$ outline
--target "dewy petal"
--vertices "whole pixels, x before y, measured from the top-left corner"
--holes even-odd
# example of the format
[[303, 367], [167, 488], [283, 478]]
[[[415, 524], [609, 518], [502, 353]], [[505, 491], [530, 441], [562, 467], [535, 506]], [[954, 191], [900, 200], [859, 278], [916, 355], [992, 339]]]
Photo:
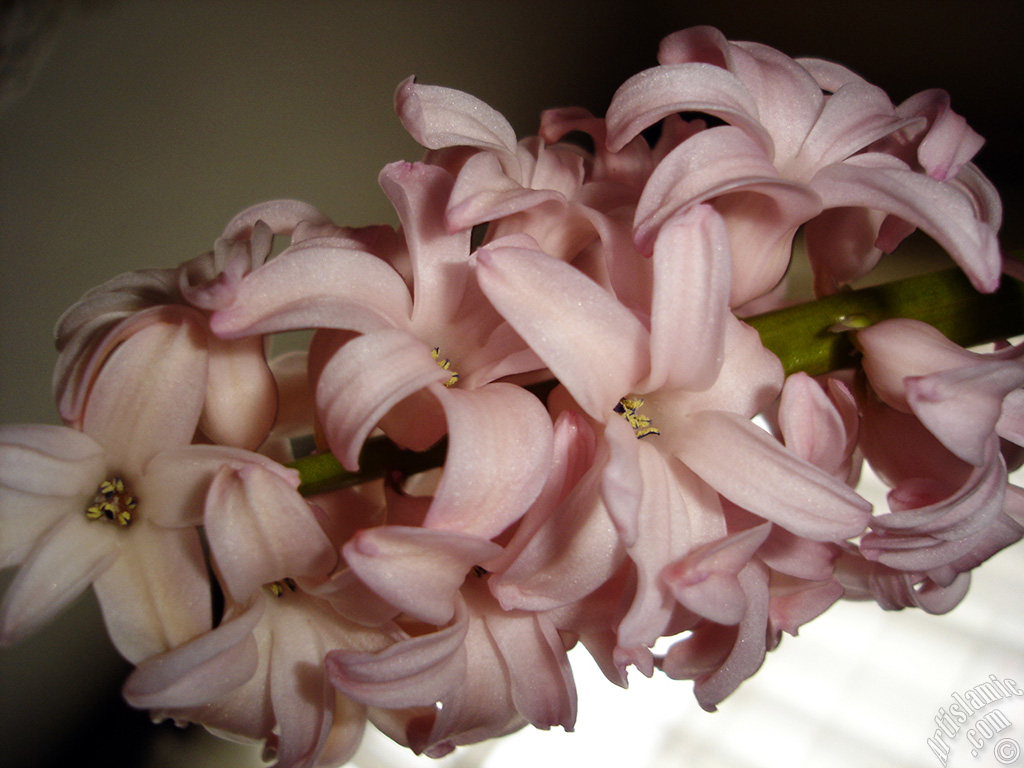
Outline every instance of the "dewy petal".
[[726, 315], [729, 311], [730, 277], [730, 257], [727, 231], [719, 215], [709, 206], [698, 206], [671, 219], [662, 227], [654, 247], [654, 288], [651, 311], [651, 373], [649, 383], [641, 390], [652, 391], [664, 387], [706, 390], [717, 377], [723, 361]]
[[203, 433], [215, 443], [253, 450], [260, 446], [268, 434], [275, 420], [278, 398], [276, 385], [265, 356], [263, 338], [255, 337], [227, 342], [211, 335], [208, 339], [209, 354], [206, 398], [200, 424]]
[[729, 536], [696, 549], [681, 560], [665, 569], [661, 576], [679, 602], [691, 610], [716, 623], [728, 625], [739, 624], [747, 608], [746, 595], [737, 577], [766, 539], [772, 527], [768, 522]]
[[845, 85], [827, 99], [817, 120], [801, 146], [798, 163], [804, 172], [810, 171], [807, 178], [820, 168], [842, 161], [879, 139], [897, 130], [912, 121], [897, 116], [887, 95], [881, 89], [864, 82], [852, 82]]
[[403, 330], [389, 329], [365, 334], [350, 341], [328, 362], [320, 375], [316, 391], [316, 398], [328, 443], [341, 463], [351, 471], [357, 470], [359, 455], [366, 437], [388, 411], [405, 398], [432, 383], [445, 381], [452, 375], [439, 366], [422, 340]]
[[233, 337], [307, 328], [339, 328], [363, 332], [388, 327], [403, 327], [408, 324], [412, 303], [408, 288], [398, 273], [384, 260], [362, 251], [327, 244], [315, 239], [290, 248], [245, 278], [231, 307], [215, 312], [209, 320], [214, 333], [224, 337]]
[[921, 229], [943, 247], [968, 276], [977, 290], [990, 294], [998, 286], [1001, 264], [1001, 254], [994, 230], [989, 224], [978, 219], [972, 200], [957, 188], [902, 167], [892, 158], [869, 153], [860, 155], [822, 170], [810, 181], [811, 185], [821, 196], [826, 207], [864, 206], [885, 211]]
[[977, 365], [938, 372], [924, 377], [908, 377], [905, 381], [907, 401], [914, 413], [930, 431], [952, 452], [960, 458], [976, 466], [984, 463], [986, 445], [1001, 416], [1004, 398], [1011, 392], [1024, 385], [1024, 364], [1016, 360], [990, 360]]
[[235, 689], [255, 675], [258, 663], [258, 652], [252, 632], [263, 614], [264, 600], [258, 600], [250, 608], [222, 622], [217, 628], [167, 652], [143, 661], [127, 679], [122, 691], [125, 699], [131, 706], [142, 709], [160, 709], [199, 706]]
[[318, 580], [325, 577], [337, 565], [337, 551], [318, 523], [310, 507], [298, 493], [294, 485], [285, 481], [277, 474], [251, 464], [237, 469], [225, 466], [215, 475], [207, 494], [204, 520], [209, 546], [227, 592], [236, 603], [246, 602], [265, 584], [289, 578]]
[[302, 222], [313, 224], [322, 224], [330, 222], [320, 211], [310, 204], [298, 200], [286, 199], [278, 199], [257, 204], [245, 209], [234, 216], [224, 228], [221, 237], [225, 239], [238, 239], [250, 236], [255, 225], [262, 220], [274, 234], [290, 234]]
[[110, 638], [120, 653], [131, 662], [136, 663], [177, 646], [209, 630], [212, 622], [211, 593], [206, 561], [198, 532], [192, 529], [164, 529], [142, 519], [128, 530], [116, 533], [130, 539], [121, 544], [117, 558], [107, 570], [96, 578], [94, 585]]
[[55, 615], [81, 593], [101, 574], [108, 569], [117, 557], [117, 531], [103, 529], [109, 527], [92, 525], [83, 514], [66, 516], [42, 536], [24, 561], [5, 595], [0, 613], [0, 645], [12, 644], [26, 636]]
[[139, 475], [142, 467], [161, 450], [190, 443], [196, 430], [206, 390], [207, 351], [203, 334], [190, 320], [179, 324], [159, 323], [139, 330], [117, 348], [107, 361], [93, 386], [84, 412], [83, 429], [106, 449], [113, 468], [129, 475]]
[[457, 90], [439, 86], [418, 84], [411, 76], [400, 84], [395, 95], [395, 110], [403, 124], [416, 141], [428, 149], [440, 149], [448, 147], [467, 146], [515, 154], [516, 146], [515, 131], [501, 114], [477, 98]]
[[470, 229], [449, 233], [445, 226], [444, 214], [455, 181], [444, 169], [422, 163], [397, 162], [386, 166], [379, 175], [379, 182], [400, 217], [411, 263], [414, 297], [411, 320], [420, 337], [432, 337], [449, 324], [461, 307], [466, 280], [469, 276], [470, 242]]
[[369, 706], [392, 709], [417, 706], [432, 706], [461, 683], [466, 667], [466, 650], [464, 644], [469, 626], [468, 610], [461, 598], [456, 604], [455, 618], [452, 624], [435, 632], [401, 640], [380, 651], [335, 650], [327, 653], [325, 661], [330, 681], [343, 693]]
[[665, 221], [682, 208], [740, 189], [769, 185], [784, 188], [789, 187], [810, 199], [815, 196], [802, 188], [781, 178], [764, 149], [743, 132], [732, 126], [720, 126], [697, 133], [670, 152], [653, 171], [637, 204], [634, 221], [637, 246], [642, 253], [650, 252], [657, 231]]
[[488, 540], [465, 534], [421, 528], [388, 525], [359, 531], [345, 546], [343, 552], [346, 562], [361, 579], [390, 604], [423, 621], [440, 626], [451, 620], [454, 614], [457, 593], [472, 567], [500, 554], [502, 547]]
[[449, 437], [445, 466], [432, 504], [424, 522], [425, 527], [473, 534], [487, 539], [494, 537], [522, 516], [539, 494], [549, 471], [553, 449], [553, 426], [545, 407], [535, 396], [520, 387], [505, 383], [495, 383], [473, 390], [448, 389], [434, 384], [432, 389], [444, 408]]
[[[0, 425], [0, 487], [32, 495], [77, 497], [92, 494], [107, 466], [103, 448], [87, 434], [63, 426], [47, 425]], [[5, 512], [0, 508], [0, 518]]]
[[687, 416], [685, 435], [676, 438], [673, 449], [680, 459], [726, 498], [744, 508], [801, 536], [820, 541], [839, 541], [862, 533], [870, 517], [871, 505], [847, 486], [787, 450], [766, 432], [738, 415], [720, 411], [703, 411]]
[[567, 731], [573, 731], [577, 709], [577, 692], [563, 641], [550, 620], [545, 615], [521, 612], [495, 611], [484, 613], [484, 623], [508, 670], [512, 698], [515, 708], [535, 727], [546, 730], [554, 726], [561, 726]]
[[298, 471], [284, 466], [260, 454], [224, 446], [202, 445], [188, 445], [162, 451], [147, 464], [144, 475], [138, 482], [139, 496], [145, 500], [145, 513], [148, 520], [164, 527], [184, 527], [203, 525], [203, 506], [208, 489], [216, 474], [225, 467], [238, 470], [248, 466], [255, 466], [266, 472], [274, 473], [292, 488], [297, 488], [300, 480]]
[[517, 248], [482, 248], [477, 253], [477, 275], [485, 294], [514, 329], [537, 353], [556, 377], [591, 416], [605, 422], [618, 400], [629, 394], [649, 370], [649, 334], [640, 322], [607, 292], [575, 268], [540, 252]]
[[772, 141], [759, 119], [757, 103], [734, 73], [713, 65], [698, 62], [665, 65], [649, 69], [632, 76], [614, 94], [606, 114], [608, 148], [613, 152], [620, 150], [643, 130], [669, 115], [681, 112], [702, 112], [722, 119], [740, 128], [758, 143], [769, 156], [773, 151]]

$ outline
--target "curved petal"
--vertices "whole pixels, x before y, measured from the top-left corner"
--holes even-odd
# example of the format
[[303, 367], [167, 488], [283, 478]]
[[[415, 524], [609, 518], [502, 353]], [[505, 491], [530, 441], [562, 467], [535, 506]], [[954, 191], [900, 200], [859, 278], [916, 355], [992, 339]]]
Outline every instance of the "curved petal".
[[400, 83], [395, 95], [395, 110], [406, 129], [418, 143], [429, 149], [463, 146], [494, 150], [515, 155], [516, 135], [510, 124], [499, 112], [475, 97], [455, 89], [417, 83], [413, 76]]
[[605, 421], [618, 401], [629, 394], [649, 371], [649, 335], [640, 322], [607, 292], [575, 268], [538, 251], [507, 247], [494, 249], [484, 248], [477, 251], [477, 276], [485, 294], [514, 329], [534, 350], [585, 410], [596, 419]]
[[338, 328], [363, 332], [389, 327], [404, 327], [408, 325], [412, 304], [407, 286], [399, 275], [387, 262], [366, 252], [320, 244], [317, 239], [290, 248], [246, 277], [239, 287], [235, 302], [228, 308], [217, 311], [210, 317], [210, 326], [214, 333], [225, 338], [307, 328]]
[[366, 438], [387, 412], [404, 399], [432, 383], [446, 381], [452, 375], [438, 364], [423, 341], [403, 330], [389, 329], [365, 334], [350, 341], [330, 359], [320, 375], [316, 390], [316, 399], [328, 444], [344, 466], [351, 471], [357, 470], [360, 451]]
[[94, 587], [111, 640], [121, 654], [133, 664], [169, 650], [209, 630], [212, 624], [211, 591], [206, 561], [198, 533], [192, 529], [165, 529], [141, 520], [124, 531], [114, 531], [126, 539], [112, 565], [94, 580]]
[[1001, 269], [1001, 255], [995, 232], [989, 224], [978, 219], [973, 203], [960, 189], [896, 165], [891, 157], [864, 153], [841, 163], [822, 169], [809, 183], [819, 193], [826, 207], [863, 206], [885, 211], [919, 228], [941, 245], [968, 276], [977, 290], [989, 294], [997, 288]]
[[203, 505], [210, 485], [218, 471], [226, 467], [237, 470], [250, 466], [258, 467], [263, 471], [274, 473], [292, 488], [297, 488], [300, 480], [298, 471], [284, 466], [260, 454], [224, 446], [202, 445], [189, 445], [162, 451], [147, 464], [144, 475], [137, 483], [140, 499], [145, 503], [145, 513], [148, 520], [164, 527], [180, 527], [199, 526], [203, 524]]
[[455, 619], [451, 625], [431, 633], [401, 640], [380, 651], [335, 650], [327, 653], [325, 661], [330, 680], [339, 691], [369, 706], [393, 709], [418, 706], [432, 706], [460, 684], [465, 674], [467, 658], [464, 644], [469, 626], [468, 612], [463, 601], [459, 600], [456, 605]]
[[252, 631], [263, 614], [263, 600], [258, 600], [247, 610], [222, 622], [217, 628], [164, 653], [145, 660], [128, 677], [122, 690], [124, 698], [131, 706], [142, 709], [160, 709], [199, 706], [230, 692], [255, 675], [258, 663], [258, 651]]
[[501, 546], [473, 535], [428, 529], [389, 525], [360, 531], [344, 546], [343, 553], [346, 561], [359, 578], [390, 604], [429, 624], [444, 625], [453, 618], [458, 590], [473, 567], [500, 554]]
[[274, 423], [277, 410], [278, 394], [274, 378], [267, 363], [264, 351], [264, 339], [257, 337], [228, 341], [210, 335], [208, 339], [207, 389], [200, 425], [202, 432], [215, 443], [254, 450], [262, 444]]
[[378, 177], [379, 183], [398, 213], [408, 248], [414, 293], [411, 321], [418, 335], [431, 338], [449, 324], [462, 307], [462, 301], [469, 269], [471, 230], [449, 232], [445, 226], [445, 210], [449, 203], [454, 181], [450, 174], [441, 168], [420, 163], [397, 162], [384, 167]]
[[761, 124], [757, 104], [743, 83], [732, 73], [719, 67], [701, 62], [664, 65], [646, 70], [629, 78], [614, 94], [606, 114], [608, 148], [613, 152], [620, 150], [647, 127], [672, 114], [682, 112], [702, 112], [722, 119], [740, 128], [759, 144], [763, 152], [771, 155], [773, 148], [772, 140]]
[[698, 206], [672, 218], [662, 227], [654, 246], [654, 289], [651, 305], [651, 373], [648, 383], [640, 390], [652, 391], [662, 387], [706, 390], [717, 378], [723, 362], [725, 337], [725, 318], [729, 311], [731, 260], [727, 233], [721, 217], [709, 206]]
[[25, 560], [7, 591], [0, 609], [0, 645], [9, 645], [23, 638], [55, 615], [81, 593], [113, 564], [118, 554], [117, 536], [122, 533], [103, 523], [94, 524], [82, 514], [65, 517], [42, 536]]
[[839, 541], [862, 533], [870, 517], [871, 505], [847, 486], [787, 450], [766, 432], [736, 414], [718, 411], [704, 411], [686, 416], [687, 430], [675, 438], [673, 449], [679, 458], [726, 498], [744, 508], [801, 536], [820, 541]]
[[285, 481], [277, 474], [250, 464], [237, 469], [225, 465], [214, 477], [206, 497], [204, 520], [208, 543], [228, 595], [237, 603], [245, 603], [266, 584], [288, 578], [321, 580], [334, 568], [338, 559], [337, 551], [318, 523], [310, 506], [298, 493], [294, 485]]
[[977, 365], [938, 372], [924, 377], [908, 377], [905, 381], [907, 401], [914, 413], [931, 432], [952, 452], [960, 458], [976, 466], [984, 463], [986, 445], [1001, 416], [1004, 400], [1008, 394], [1024, 385], [1024, 365], [1019, 361], [1005, 361], [993, 360]]
[[493, 383], [475, 390], [446, 389], [435, 384], [433, 390], [444, 408], [449, 439], [444, 469], [431, 506], [424, 521], [425, 527], [476, 535], [486, 539], [496, 536], [524, 514], [539, 494], [549, 471], [553, 449], [553, 426], [549, 415], [541, 402], [529, 392], [513, 384]]
[[105, 447], [110, 465], [117, 471], [137, 477], [147, 462], [161, 450], [190, 443], [196, 430], [206, 391], [207, 354], [204, 334], [190, 320], [179, 324], [158, 323], [139, 330], [121, 344], [108, 359], [93, 385], [83, 416], [83, 430]]
[[698, 548], [679, 561], [668, 566], [662, 573], [662, 578], [679, 602], [696, 613], [714, 622], [725, 625], [735, 625], [741, 621], [747, 609], [746, 595], [737, 576], [751, 559], [758, 548], [763, 544], [771, 530], [769, 522], [726, 537]]
[[238, 239], [250, 236], [256, 223], [262, 221], [276, 234], [289, 234], [302, 222], [313, 224], [322, 224], [329, 223], [329, 219], [311, 204], [291, 199], [278, 199], [257, 204], [243, 210], [234, 216], [224, 228], [221, 237], [227, 239]]

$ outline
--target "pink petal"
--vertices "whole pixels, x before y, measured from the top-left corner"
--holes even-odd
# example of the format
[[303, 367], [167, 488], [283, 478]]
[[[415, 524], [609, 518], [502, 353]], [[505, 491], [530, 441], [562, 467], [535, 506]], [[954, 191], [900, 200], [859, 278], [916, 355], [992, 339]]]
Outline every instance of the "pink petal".
[[190, 445], [166, 450], [158, 454], [147, 464], [144, 475], [138, 482], [139, 497], [145, 504], [145, 513], [148, 520], [164, 527], [180, 527], [199, 526], [203, 524], [203, 507], [209, 487], [216, 474], [225, 467], [237, 470], [252, 466], [277, 475], [285, 484], [297, 489], [299, 482], [299, 471], [285, 467], [262, 455], [230, 447], [206, 445]]
[[196, 430], [206, 390], [207, 353], [204, 335], [191, 321], [178, 324], [162, 323], [151, 325], [136, 332], [111, 354], [94, 384], [84, 411], [83, 430], [105, 447], [111, 465], [118, 471], [130, 476], [138, 476], [147, 462], [161, 450], [190, 443]]
[[548, 473], [552, 456], [553, 426], [544, 405], [528, 391], [512, 384], [494, 383], [474, 390], [448, 389], [434, 384], [434, 392], [443, 406], [448, 426], [448, 444], [445, 465], [431, 508], [424, 522], [425, 527], [477, 535], [485, 539], [494, 537], [522, 516], [540, 493]]
[[677, 600], [689, 609], [714, 622], [727, 625], [734, 625], [740, 622], [747, 608], [746, 595], [737, 577], [769, 534], [771, 527], [767, 522], [758, 526], [705, 545], [691, 552], [683, 559], [667, 567], [661, 576]]
[[404, 330], [388, 329], [365, 334], [350, 341], [330, 359], [320, 375], [316, 391], [316, 398], [328, 443], [344, 466], [353, 471], [358, 469], [358, 458], [366, 437], [388, 411], [405, 398], [434, 382], [444, 382], [451, 376], [450, 372], [443, 370], [431, 356], [430, 350], [424, 342]]
[[280, 199], [256, 204], [236, 214], [223, 230], [221, 237], [232, 240], [249, 237], [256, 223], [262, 221], [276, 234], [289, 234], [301, 223], [320, 224], [330, 222], [320, 211], [310, 204], [298, 200]]
[[118, 555], [117, 531], [102, 523], [94, 523], [86, 519], [84, 514], [74, 514], [61, 520], [44, 534], [29, 553], [5, 594], [0, 613], [0, 645], [9, 645], [22, 639], [51, 618], [78, 596], [114, 562]]
[[237, 469], [225, 466], [214, 476], [206, 498], [204, 521], [210, 549], [227, 593], [237, 603], [247, 602], [263, 585], [288, 578], [320, 580], [335, 567], [338, 557], [335, 548], [319, 525], [309, 505], [298, 493], [295, 486], [275, 474], [251, 464]]
[[398, 163], [387, 165], [379, 174], [379, 182], [398, 213], [408, 248], [412, 269], [412, 280], [415, 290], [411, 320], [419, 335], [429, 337], [443, 329], [460, 309], [466, 281], [469, 276], [470, 234], [468, 227], [464, 231], [449, 233], [445, 227], [444, 212], [449, 202], [454, 181], [450, 174], [440, 168], [420, 163]]
[[709, 206], [697, 206], [670, 219], [661, 229], [654, 247], [654, 291], [651, 308], [651, 374], [645, 392], [663, 387], [705, 390], [713, 383], [722, 365], [724, 353], [725, 319], [729, 309], [730, 263], [728, 236], [722, 219]]
[[316, 239], [291, 248], [245, 278], [231, 307], [215, 312], [210, 319], [210, 326], [215, 333], [225, 338], [307, 328], [336, 328], [367, 331], [388, 327], [404, 327], [408, 324], [412, 303], [407, 286], [395, 270], [383, 260], [362, 251], [319, 244]]
[[344, 559], [362, 581], [393, 606], [429, 624], [444, 625], [454, 616], [457, 592], [473, 566], [497, 556], [502, 551], [500, 546], [488, 540], [469, 535], [428, 529], [389, 525], [360, 531], [343, 548]]
[[493, 611], [484, 614], [484, 623], [508, 669], [512, 699], [515, 709], [535, 727], [546, 730], [554, 726], [561, 726], [567, 731], [573, 731], [577, 709], [577, 692], [563, 641], [551, 621], [543, 615], [518, 612]]
[[726, 412], [704, 411], [686, 416], [687, 428], [684, 435], [675, 438], [674, 450], [681, 460], [730, 501], [801, 536], [820, 541], [837, 541], [861, 534], [869, 519], [872, 506], [844, 484], [790, 452], [764, 431], [738, 415]]
[[411, 76], [400, 84], [395, 95], [395, 110], [406, 129], [419, 144], [430, 149], [460, 146], [467, 146], [515, 154], [516, 133], [502, 115], [479, 99], [458, 90], [438, 86], [418, 84]]
[[158, 709], [200, 706], [236, 689], [255, 674], [258, 662], [258, 651], [252, 631], [263, 614], [263, 601], [259, 600], [249, 609], [222, 622], [217, 628], [167, 652], [145, 660], [128, 677], [122, 691], [125, 699], [131, 706], [142, 709]]
[[985, 459], [985, 446], [1000, 419], [1005, 396], [1024, 385], [1024, 365], [1019, 361], [1002, 361], [992, 360], [981, 364], [944, 371], [921, 377], [908, 377], [905, 381], [907, 400], [914, 413], [937, 438], [958, 457], [976, 466], [981, 465]]
[[168, 530], [141, 520], [124, 531], [113, 531], [127, 539], [112, 566], [95, 579], [94, 587], [111, 640], [125, 658], [134, 663], [169, 650], [211, 629], [212, 613], [210, 585], [206, 561], [197, 531], [190, 529]]
[[648, 333], [634, 316], [608, 293], [572, 266], [539, 252], [516, 248], [482, 249], [477, 252], [477, 276], [485, 294], [515, 330], [537, 353], [556, 377], [591, 416], [602, 421], [606, 420], [619, 399], [627, 395], [648, 372]]
[[615, 93], [606, 114], [608, 134], [607, 144], [612, 153], [620, 150], [644, 129], [672, 114], [682, 112], [702, 112], [722, 119], [740, 128], [758, 143], [764, 152], [772, 153], [772, 140], [760, 122], [757, 103], [743, 84], [733, 73], [706, 63], [667, 64], [646, 70], [629, 78]]
[[579, 600], [596, 590], [613, 576], [625, 557], [625, 550], [606, 509], [598, 496], [597, 489], [602, 474], [603, 460], [598, 460], [567, 497], [553, 511], [513, 563], [503, 573], [494, 575], [488, 580], [491, 591], [505, 610], [519, 609], [533, 611], [550, 610]]
[[[846, 396], [840, 402], [844, 404], [847, 410], [845, 417], [819, 384], [802, 372], [788, 376], [779, 401], [779, 425], [787, 448], [791, 450], [799, 457], [841, 479], [848, 473], [844, 469], [854, 448], [856, 437], [856, 406], [848, 390], [844, 388], [837, 390]], [[833, 387], [838, 389], [841, 385], [830, 380]]]
[[467, 659], [464, 644], [469, 625], [466, 606], [460, 601], [456, 608], [455, 619], [452, 625], [428, 634], [401, 640], [380, 651], [335, 650], [327, 653], [325, 663], [330, 680], [339, 691], [369, 706], [392, 709], [427, 705], [432, 706], [460, 684], [465, 673]]
[[211, 335], [208, 339], [209, 354], [206, 398], [200, 424], [201, 431], [213, 442], [253, 450], [259, 447], [267, 436], [275, 420], [278, 397], [276, 385], [266, 360], [263, 340], [260, 336], [227, 342]]
[[818, 169], [842, 161], [881, 138], [894, 132], [912, 121], [897, 116], [887, 95], [879, 88], [865, 82], [855, 81], [846, 84], [828, 97], [813, 127], [800, 148], [799, 155], [791, 174], [788, 168], [782, 172], [788, 177], [809, 180]]
[[[0, 488], [38, 496], [84, 497], [93, 495], [107, 468], [106, 458], [102, 447], [87, 434], [61, 426], [47, 425], [2, 425], [0, 429]], [[5, 515], [4, 509], [0, 507], [0, 515]]]
[[861, 206], [878, 209], [894, 215], [919, 228], [939, 243], [965, 272], [978, 291], [990, 293], [998, 286], [1001, 256], [995, 232], [987, 223], [978, 220], [972, 201], [962, 192], [954, 187], [897, 165], [892, 158], [868, 153], [824, 169], [811, 180], [811, 185], [821, 196], [826, 207]]

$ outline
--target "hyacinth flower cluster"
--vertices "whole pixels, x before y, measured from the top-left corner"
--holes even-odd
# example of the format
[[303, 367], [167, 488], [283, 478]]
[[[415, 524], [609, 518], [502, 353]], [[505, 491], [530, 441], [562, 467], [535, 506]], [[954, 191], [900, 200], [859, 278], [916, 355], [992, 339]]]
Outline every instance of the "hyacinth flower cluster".
[[[922, 230], [950, 255], [967, 291], [991, 295], [1014, 266], [999, 250], [999, 196], [971, 161], [982, 142], [937, 90], [898, 103], [839, 64], [801, 59], [701, 26], [666, 37], [654, 66], [623, 83], [603, 118], [572, 107], [543, 113], [538, 134], [520, 140], [502, 115], [469, 94], [408, 79], [397, 88], [395, 107], [402, 124], [427, 151], [421, 160], [387, 165], [378, 178], [400, 224], [355, 228], [338, 225], [310, 204], [287, 200], [256, 204], [230, 221], [210, 252], [175, 267], [124, 274], [86, 293], [58, 322], [54, 388], [62, 424], [0, 427], [0, 567], [19, 566], [0, 611], [0, 641], [18, 642], [91, 585], [114, 645], [135, 667], [123, 689], [129, 704], [236, 739], [259, 741], [279, 766], [337, 766], [353, 755], [367, 722], [418, 753], [434, 756], [525, 727], [573, 729], [578, 703], [567, 651], [582, 645], [611, 682], [625, 687], [629, 670], [691, 681], [700, 706], [712, 710], [760, 668], [769, 650], [841, 599], [873, 599], [883, 608], [947, 612], [965, 596], [972, 569], [1024, 535], [1024, 493], [1006, 478], [1024, 459], [1024, 349], [997, 338], [952, 339], [921, 320], [841, 312], [829, 333], [856, 351], [838, 364], [810, 365], [786, 346], [799, 329], [787, 314], [786, 276], [795, 258], [808, 259], [819, 306], [843, 297], [913, 230]], [[887, 508], [875, 509], [855, 491], [864, 461], [891, 487]], [[312, 329], [307, 349], [269, 357], [274, 334]]]

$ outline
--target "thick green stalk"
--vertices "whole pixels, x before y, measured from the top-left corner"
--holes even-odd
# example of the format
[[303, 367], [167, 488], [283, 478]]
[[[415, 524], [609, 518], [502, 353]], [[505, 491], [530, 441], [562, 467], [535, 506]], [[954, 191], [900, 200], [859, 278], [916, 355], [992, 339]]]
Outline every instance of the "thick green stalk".
[[[928, 323], [962, 346], [971, 346], [1024, 334], [1024, 284], [1005, 277], [999, 290], [992, 294], [979, 294], [959, 269], [949, 269], [854, 291], [847, 291], [826, 298], [744, 319], [758, 331], [765, 346], [781, 359], [787, 376], [800, 370], [814, 376], [856, 365], [857, 361], [849, 331], [892, 318], [913, 318]], [[290, 463], [300, 471], [302, 494], [311, 495], [380, 478], [391, 472], [404, 476], [443, 465], [446, 448], [444, 440], [424, 453], [402, 450], [385, 438], [370, 438], [361, 453], [359, 473], [347, 472], [331, 453], [314, 454]], [[550, 390], [550, 385], [540, 384], [540, 390]]]

